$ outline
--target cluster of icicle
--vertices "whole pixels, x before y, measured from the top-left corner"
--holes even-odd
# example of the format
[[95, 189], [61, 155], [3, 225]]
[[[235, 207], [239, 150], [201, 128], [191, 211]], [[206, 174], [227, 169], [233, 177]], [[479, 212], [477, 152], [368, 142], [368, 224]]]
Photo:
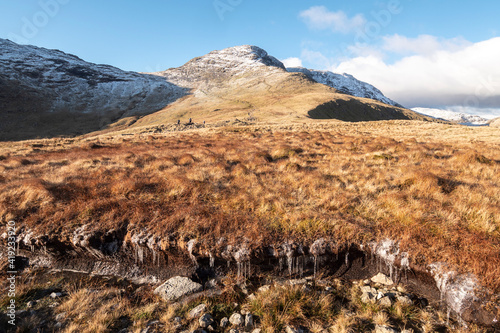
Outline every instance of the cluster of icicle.
[[376, 260], [377, 270], [384, 273], [386, 268], [388, 269], [391, 280], [396, 281], [404, 276], [407, 280], [407, 274], [410, 269], [409, 254], [401, 251], [398, 243], [390, 239], [385, 239], [380, 242], [373, 242], [369, 244], [370, 251], [372, 260]]
[[451, 311], [453, 311], [460, 318], [464, 311], [474, 302], [480, 299], [476, 296], [476, 292], [479, 288], [479, 284], [477, 278], [471, 274], [459, 274], [455, 271], [449, 268], [448, 264], [441, 262], [430, 264], [429, 269], [436, 282], [437, 287], [440, 292], [440, 299], [448, 308], [448, 319]]

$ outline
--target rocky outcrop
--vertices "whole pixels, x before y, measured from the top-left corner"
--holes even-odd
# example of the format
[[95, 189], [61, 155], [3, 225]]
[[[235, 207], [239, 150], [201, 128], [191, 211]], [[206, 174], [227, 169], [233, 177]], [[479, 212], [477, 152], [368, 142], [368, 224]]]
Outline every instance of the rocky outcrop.
[[155, 289], [155, 293], [161, 296], [164, 300], [169, 301], [175, 301], [183, 297], [190, 295], [194, 293], [201, 292], [203, 288], [201, 284], [194, 282], [190, 279], [186, 277], [182, 277], [178, 276], [170, 279]]

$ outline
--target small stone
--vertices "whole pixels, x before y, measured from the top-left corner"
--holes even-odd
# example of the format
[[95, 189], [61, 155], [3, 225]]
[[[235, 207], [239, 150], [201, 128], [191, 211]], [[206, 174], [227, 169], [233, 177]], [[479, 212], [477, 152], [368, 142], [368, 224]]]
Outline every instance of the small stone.
[[242, 309], [240, 312], [242, 316], [244, 316], [248, 314], [249, 313], [250, 313], [248, 310]]
[[55, 302], [49, 305], [50, 308], [54, 308], [60, 305], [58, 302]]
[[182, 327], [182, 318], [180, 317], [176, 317], [173, 319], [173, 323], [175, 328], [179, 328]]
[[404, 286], [398, 285], [397, 287], [397, 291], [401, 293], [406, 293], [406, 288]]
[[234, 328], [230, 330], [229, 333], [239, 333], [239, 330], [238, 329], [234, 329]]
[[37, 303], [37, 301], [31, 300], [33, 301], [29, 301], [27, 304], [27, 308], [33, 308]]
[[289, 326], [287, 326], [285, 332], [288, 333], [300, 333], [303, 331], [296, 328]]
[[214, 322], [214, 320], [210, 313], [205, 313], [204, 315], [200, 317], [199, 322], [200, 327], [205, 328], [206, 328], [213, 324]]
[[242, 315], [238, 313], [234, 313], [229, 319], [229, 322], [233, 325], [238, 326], [242, 326], [244, 323], [244, 319]]
[[204, 304], [201, 304], [197, 306], [190, 311], [189, 310], [188, 317], [190, 319], [199, 318], [202, 314], [206, 312], [207, 308], [208, 307]]
[[255, 329], [251, 332], [254, 333], [261, 333], [262, 330], [259, 328], [257, 329]]
[[385, 275], [381, 273], [378, 273], [378, 274], [371, 278], [371, 281], [375, 283], [378, 283], [382, 285], [389, 286], [394, 284], [394, 283], [390, 278]]
[[291, 279], [293, 280], [288, 280], [287, 283], [288, 285], [293, 286], [299, 285], [303, 285], [307, 284], [307, 280], [305, 279]]
[[52, 292], [50, 295], [50, 297], [54, 299], [57, 298], [61, 297], [64, 295], [60, 292]]
[[361, 297], [361, 301], [364, 303], [375, 303], [376, 299], [375, 295], [369, 292], [363, 292], [362, 296]]
[[404, 305], [412, 305], [413, 303], [411, 299], [407, 296], [397, 296], [396, 298], [398, 302], [399, 302]]
[[257, 299], [256, 298], [255, 293], [254, 295], [253, 293], [249, 295], [248, 298], [249, 301], [253, 301]]
[[270, 290], [270, 285], [263, 285], [265, 286], [260, 286], [262, 287], [258, 288], [258, 292], [266, 292]]
[[371, 282], [369, 279], [365, 279], [364, 281], [363, 279], [363, 284], [366, 285], [370, 285], [370, 281]]
[[247, 313], [245, 316], [245, 326], [248, 327], [252, 327], [254, 323], [253, 316], [251, 313]]
[[388, 326], [376, 325], [376, 327], [374, 333], [398, 333], [398, 331]]
[[58, 322], [63, 321], [66, 317], [66, 312], [62, 312], [64, 313], [57, 314], [55, 317], [55, 320]]
[[386, 296], [382, 298], [378, 301], [381, 306], [386, 307], [390, 307], [392, 304], [392, 302], [390, 298]]
[[220, 323], [220, 327], [222, 328], [226, 328], [229, 324], [229, 319], [226, 317], [222, 318], [222, 319]]
[[57, 322], [54, 326], [54, 328], [59, 330], [60, 329], [64, 326], [63, 325], [61, 322]]
[[330, 286], [326, 286], [328, 287], [325, 287], [325, 291], [330, 293], [331, 292], [335, 291], [334, 290], [334, 288]]
[[359, 289], [364, 293], [370, 293], [374, 295], [378, 294], [376, 289], [369, 286], [363, 286]]

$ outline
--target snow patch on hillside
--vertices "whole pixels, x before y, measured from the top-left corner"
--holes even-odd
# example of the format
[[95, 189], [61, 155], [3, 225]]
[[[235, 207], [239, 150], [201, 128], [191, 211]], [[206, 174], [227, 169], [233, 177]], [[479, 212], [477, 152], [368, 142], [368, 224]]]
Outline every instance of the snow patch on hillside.
[[311, 70], [306, 68], [297, 67], [295, 68], [286, 68], [290, 72], [299, 72], [304, 74], [318, 83], [324, 84], [334, 88], [343, 93], [357, 97], [374, 99], [387, 104], [400, 107], [401, 105], [388, 98], [377, 88], [365, 82], [359, 80], [349, 74], [339, 74], [328, 71]]
[[418, 113], [433, 117], [434, 118], [445, 120], [458, 123], [464, 125], [475, 126], [486, 125], [489, 120], [480, 116], [476, 115], [469, 114], [461, 112], [457, 112], [448, 110], [429, 108], [424, 108], [419, 107], [415, 108], [412, 108], [412, 110]]
[[28, 105], [19, 105], [19, 99], [36, 98], [40, 103], [38, 112], [65, 112], [98, 113], [103, 115], [112, 114], [116, 117], [149, 113], [159, 110], [185, 94], [185, 89], [177, 87], [163, 78], [157, 76], [124, 71], [112, 66], [89, 63], [73, 55], [57, 50], [53, 50], [27, 45], [19, 45], [8, 40], [0, 39], [0, 81], [4, 86], [9, 88], [10, 96], [4, 96], [5, 100], [0, 104], [9, 105], [17, 111], [27, 109], [34, 110]]

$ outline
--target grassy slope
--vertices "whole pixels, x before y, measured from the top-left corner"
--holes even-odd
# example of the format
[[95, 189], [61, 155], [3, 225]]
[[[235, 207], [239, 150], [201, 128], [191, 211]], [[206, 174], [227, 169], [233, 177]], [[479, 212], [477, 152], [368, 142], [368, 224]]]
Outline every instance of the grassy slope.
[[[251, 116], [265, 123], [276, 123], [307, 122], [319, 119], [337, 119], [351, 121], [401, 119], [408, 119], [436, 121], [432, 118], [420, 115], [409, 110], [390, 106], [374, 100], [354, 97], [339, 93], [334, 89], [324, 85], [316, 83], [299, 73], [274, 72], [268, 73], [264, 72], [258, 75], [245, 74], [210, 86], [205, 89], [202, 87], [192, 95], [174, 103], [160, 111], [139, 119], [133, 126], [138, 127], [177, 123], [178, 119], [186, 122], [190, 117], [196, 122], [217, 122], [236, 118], [241, 119]], [[319, 115], [316, 110], [323, 109]], [[347, 112], [349, 117], [343, 117]]]
[[[193, 131], [182, 134], [119, 136], [104, 136], [92, 139], [60, 140], [3, 144], [0, 151], [0, 216], [3, 222], [13, 219], [42, 233], [56, 234], [66, 240], [78, 226], [89, 223], [99, 229], [108, 230], [128, 220], [130, 229], [145, 228], [150, 232], [164, 237], [171, 233], [200, 239], [211, 245], [222, 235], [235, 243], [248, 238], [255, 246], [294, 238], [307, 243], [321, 236], [332, 236], [340, 245], [388, 237], [400, 240], [402, 249], [410, 252], [414, 265], [443, 260], [464, 271], [475, 273], [483, 283], [496, 291], [500, 291], [500, 259], [497, 254], [500, 243], [500, 162], [500, 135], [494, 128], [473, 128], [415, 121], [391, 121], [372, 123], [324, 123], [307, 125], [255, 126]], [[96, 149], [88, 143], [97, 139], [102, 147]]]

